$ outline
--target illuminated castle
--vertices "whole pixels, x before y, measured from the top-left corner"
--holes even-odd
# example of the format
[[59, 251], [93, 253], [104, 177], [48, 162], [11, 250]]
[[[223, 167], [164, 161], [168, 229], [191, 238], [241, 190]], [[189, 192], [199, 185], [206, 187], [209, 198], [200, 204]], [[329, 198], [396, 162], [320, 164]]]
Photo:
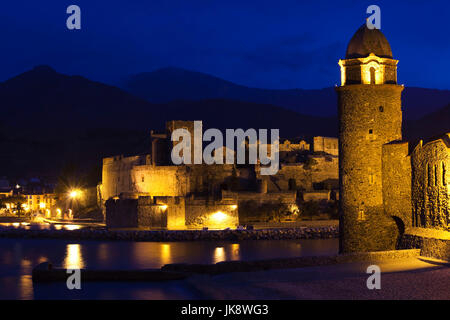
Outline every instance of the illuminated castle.
[[[117, 156], [103, 159], [102, 182], [97, 190], [108, 227], [145, 227], [175, 229], [191, 228], [195, 229], [207, 227], [216, 229], [230, 227], [269, 216], [269, 210], [282, 214], [280, 219], [295, 219], [298, 214], [297, 200], [331, 202], [335, 200], [338, 180], [337, 138], [315, 137], [313, 151], [309, 150], [310, 146], [304, 141], [293, 141], [285, 140], [280, 146], [280, 168], [276, 174], [269, 176], [261, 175], [261, 163], [240, 165], [232, 164], [207, 164], [177, 165], [171, 162], [170, 153], [178, 141], [171, 141], [171, 133], [178, 128], [185, 128], [193, 135], [194, 131], [194, 121], [167, 121], [165, 133], [151, 132], [151, 152], [145, 154], [125, 157]], [[194, 134], [190, 141], [194, 142]]]
[[401, 234], [409, 227], [423, 227], [447, 230], [449, 225], [448, 196], [448, 169], [450, 164], [448, 135], [424, 145], [422, 142], [410, 153], [408, 142], [402, 141], [402, 117], [401, 94], [404, 87], [397, 84], [397, 66], [398, 60], [394, 60], [389, 43], [380, 30], [376, 29], [370, 30], [364, 24], [353, 36], [348, 46], [345, 59], [338, 62], [341, 68], [341, 86], [336, 88], [338, 97], [339, 134], [340, 221], [340, 252], [373, 251], [394, 249]]

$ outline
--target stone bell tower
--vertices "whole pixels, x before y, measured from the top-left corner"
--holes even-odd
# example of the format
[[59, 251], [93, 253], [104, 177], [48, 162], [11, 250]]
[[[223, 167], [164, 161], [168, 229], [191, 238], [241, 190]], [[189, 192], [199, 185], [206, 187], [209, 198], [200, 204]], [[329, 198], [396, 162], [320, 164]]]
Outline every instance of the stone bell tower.
[[393, 219], [384, 213], [382, 185], [382, 145], [402, 138], [402, 124], [401, 93], [404, 87], [397, 84], [397, 60], [393, 59], [391, 48], [385, 36], [377, 29], [369, 30], [365, 24], [353, 36], [348, 46], [345, 59], [338, 61], [341, 68], [341, 86], [336, 88], [338, 97], [339, 135], [340, 218], [340, 252], [374, 251], [395, 249], [397, 228]]

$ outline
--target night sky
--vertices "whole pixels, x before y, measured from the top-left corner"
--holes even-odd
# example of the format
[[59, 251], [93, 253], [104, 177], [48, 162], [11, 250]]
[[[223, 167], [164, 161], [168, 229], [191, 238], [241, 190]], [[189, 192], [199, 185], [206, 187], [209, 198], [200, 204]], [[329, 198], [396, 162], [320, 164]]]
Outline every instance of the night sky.
[[[0, 25], [2, 37], [0, 80], [2, 81], [40, 64], [49, 64], [61, 73], [84, 75], [91, 79], [109, 83], [116, 83], [132, 74], [169, 66], [204, 72], [247, 86], [266, 88], [321, 88], [340, 83], [338, 59], [344, 57], [347, 44], [353, 34], [367, 17], [366, 8], [373, 3], [381, 7], [381, 29], [389, 41], [395, 58], [399, 59], [399, 83], [409, 86], [450, 89], [450, 56], [449, 25], [450, 1], [302, 1], [188, 0], [108, 1], [104, 0], [74, 1], [17, 1], [3, 2], [0, 11]], [[75, 31], [66, 29], [66, 7], [74, 3], [81, 7], [82, 29]]]

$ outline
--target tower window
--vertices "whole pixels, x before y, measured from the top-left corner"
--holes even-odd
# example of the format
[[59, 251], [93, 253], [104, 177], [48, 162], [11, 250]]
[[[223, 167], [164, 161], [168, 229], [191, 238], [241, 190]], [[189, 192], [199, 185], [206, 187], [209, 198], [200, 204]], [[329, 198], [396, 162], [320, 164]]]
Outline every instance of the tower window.
[[370, 69], [370, 84], [374, 84], [376, 83], [375, 80], [375, 69], [376, 68], [372, 67]]
[[384, 110], [383, 106], [379, 106], [379, 111], [381, 112], [385, 111]]
[[438, 167], [436, 164], [434, 167], [434, 179], [435, 177], [434, 184], [436, 186], [438, 186]]
[[373, 185], [374, 183], [375, 177], [374, 179], [374, 174], [370, 173], [369, 176], [369, 185]]
[[445, 187], [447, 183], [446, 178], [446, 169], [445, 164], [446, 163], [442, 162], [442, 185]]
[[367, 219], [365, 219], [365, 214], [364, 209], [359, 209], [358, 214], [357, 220], [359, 221], [363, 221]]
[[373, 134], [373, 129], [369, 129], [369, 134]]

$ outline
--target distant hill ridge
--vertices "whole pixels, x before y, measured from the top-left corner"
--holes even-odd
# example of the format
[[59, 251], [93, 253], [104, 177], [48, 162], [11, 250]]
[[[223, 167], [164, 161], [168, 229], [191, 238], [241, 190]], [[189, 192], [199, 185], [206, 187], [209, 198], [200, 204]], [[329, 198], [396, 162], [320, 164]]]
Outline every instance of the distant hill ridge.
[[[208, 74], [174, 67], [169, 67], [141, 73], [132, 76], [122, 85], [123, 89], [150, 102], [162, 103], [180, 99], [189, 100], [198, 100], [216, 98], [221, 98], [249, 102], [271, 104], [287, 108], [303, 114], [322, 116], [335, 116], [337, 112], [337, 97], [333, 87], [309, 90], [301, 89], [293, 89], [279, 90], [252, 88], [236, 84]], [[406, 119], [415, 120], [450, 103], [450, 90], [442, 90], [411, 87], [406, 87], [403, 94], [403, 103]]]
[[[221, 87], [224, 96], [233, 90], [234, 99], [208, 96], [197, 101], [188, 99], [176, 100], [183, 96], [181, 93], [169, 102], [153, 103], [119, 88], [90, 80], [81, 76], [71, 76], [59, 73], [47, 66], [40, 66], [0, 83], [0, 103], [2, 114], [0, 121], [0, 176], [13, 176], [24, 177], [28, 175], [39, 176], [46, 174], [55, 176], [66, 164], [74, 164], [98, 175], [103, 157], [119, 154], [134, 154], [150, 152], [149, 133], [150, 129], [163, 130], [167, 120], [204, 120], [204, 128], [256, 128], [279, 129], [281, 138], [324, 136], [337, 136], [337, 116], [323, 116], [304, 114], [275, 103], [268, 103], [264, 97], [273, 92], [272, 101], [284, 98], [285, 90], [275, 90], [252, 89], [228, 83], [228, 87]], [[405, 136], [412, 139], [418, 136], [424, 138], [450, 130], [450, 100], [445, 108], [438, 109], [435, 102], [441, 103], [445, 93], [438, 91], [438, 98], [433, 100], [432, 89], [411, 90], [417, 93], [419, 102], [424, 99], [421, 90], [428, 93], [425, 111], [435, 110], [417, 121], [405, 121]], [[161, 90], [168, 86], [167, 92], [177, 92], [174, 87], [183, 84], [187, 78], [178, 77], [178, 82], [172, 82], [173, 76], [180, 70], [174, 69], [169, 72], [161, 71], [167, 78], [158, 84]], [[215, 90], [221, 79], [210, 81], [201, 74], [196, 74], [202, 81], [192, 81], [191, 89], [183, 91], [189, 93], [195, 86], [197, 94], [201, 93], [201, 82]], [[243, 101], [235, 95], [242, 91], [247, 94], [247, 89], [256, 91], [266, 103]], [[302, 96], [306, 102], [322, 90], [292, 90], [296, 99]], [[164, 77], [152, 73], [156, 80]], [[334, 89], [329, 87], [329, 93], [334, 96]], [[322, 101], [331, 98], [325, 94]], [[405, 107], [406, 114], [412, 109]], [[302, 108], [308, 104], [302, 102]]]

